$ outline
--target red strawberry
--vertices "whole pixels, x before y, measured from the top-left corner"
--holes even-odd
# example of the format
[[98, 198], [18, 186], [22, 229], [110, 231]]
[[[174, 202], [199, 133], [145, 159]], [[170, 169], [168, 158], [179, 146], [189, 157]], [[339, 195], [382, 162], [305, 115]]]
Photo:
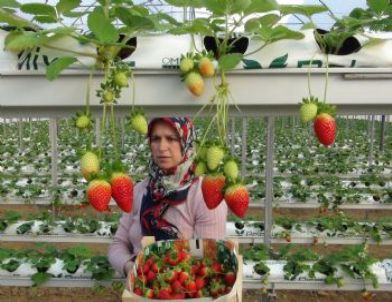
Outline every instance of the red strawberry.
[[97, 179], [90, 182], [87, 188], [87, 198], [89, 202], [97, 211], [101, 212], [105, 211], [109, 211], [109, 206], [108, 206], [111, 199], [111, 187], [109, 183], [105, 180], [99, 179]]
[[178, 280], [181, 284], [185, 284], [185, 283], [189, 278], [189, 273], [185, 272], [186, 271], [181, 271], [178, 276]]
[[188, 281], [186, 284], [186, 289], [188, 293], [192, 293], [196, 292], [198, 288], [197, 287], [195, 281], [191, 280], [192, 281]]
[[145, 297], [149, 299], [152, 299], [154, 296], [154, 291], [152, 289], [148, 288], [146, 290], [145, 288], [144, 297]]
[[244, 185], [238, 183], [236, 184], [230, 185], [225, 191], [224, 198], [228, 206], [233, 213], [234, 214], [239, 217], [242, 218], [244, 217], [249, 205], [249, 193], [247, 189]]
[[205, 283], [204, 279], [199, 277], [200, 278], [196, 278], [195, 280], [195, 284], [198, 291], [199, 290], [203, 288], [204, 288], [205, 284]]
[[326, 113], [322, 113], [318, 115], [317, 116], [314, 122], [314, 130], [317, 137], [320, 142], [326, 146], [333, 144], [335, 140], [336, 134], [336, 122], [335, 120], [330, 114]]
[[135, 287], [134, 289], [134, 293], [137, 295], [142, 296], [143, 295], [143, 291], [142, 288], [138, 287]]
[[181, 300], [185, 299], [186, 296], [185, 293], [175, 293], [171, 294], [172, 299], [177, 300]]
[[157, 297], [158, 299], [167, 300], [172, 299], [172, 298], [171, 294], [167, 288], [162, 288], [158, 291], [158, 295]]
[[133, 182], [131, 178], [127, 175], [120, 172], [116, 172], [112, 174], [111, 180], [112, 196], [114, 200], [115, 200], [117, 204], [123, 211], [128, 213], [131, 212], [133, 201]]
[[218, 274], [223, 272], [222, 264], [218, 262], [214, 262], [211, 266], [213, 272]]
[[202, 191], [204, 200], [206, 204], [207, 208], [212, 209], [216, 208], [221, 202], [223, 199], [223, 188], [225, 184], [225, 178], [223, 175], [219, 174], [217, 175], [207, 175], [203, 178], [202, 185]]
[[151, 270], [147, 272], [146, 278], [147, 282], [151, 282], [155, 280], [156, 276], [156, 273], [155, 273]]
[[179, 282], [181, 281], [175, 280], [171, 283], [171, 287], [174, 293], [179, 293], [183, 291], [182, 284]]
[[236, 280], [236, 276], [234, 272], [230, 271], [231, 272], [227, 272], [224, 277], [225, 283], [226, 285], [231, 287], [232, 286], [233, 286]]

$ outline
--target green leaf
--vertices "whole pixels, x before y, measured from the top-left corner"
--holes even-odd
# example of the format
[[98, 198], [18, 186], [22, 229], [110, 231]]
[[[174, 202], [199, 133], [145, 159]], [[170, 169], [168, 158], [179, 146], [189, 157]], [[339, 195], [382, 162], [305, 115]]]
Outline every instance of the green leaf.
[[46, 75], [47, 79], [51, 81], [57, 78], [58, 76], [63, 70], [77, 61], [77, 59], [73, 57], [62, 57], [56, 59], [50, 63], [47, 67], [46, 71]]
[[259, 18], [252, 18], [254, 19], [249, 19], [245, 24], [245, 31], [248, 32], [252, 32], [257, 31], [260, 27], [260, 25]]
[[112, 23], [102, 14], [96, 10], [88, 15], [87, 23], [89, 28], [94, 34], [97, 39], [103, 43], [116, 43], [119, 38], [118, 32]]
[[230, 0], [204, 0], [204, 6], [211, 12], [216, 16], [222, 16], [226, 14], [227, 7]]
[[55, 18], [56, 16], [56, 12], [53, 6], [45, 4], [37, 3], [29, 3], [25, 4], [22, 4], [20, 8], [22, 12], [29, 14], [36, 15], [44, 15], [51, 16]]
[[267, 14], [259, 18], [258, 19], [260, 24], [263, 25], [274, 25], [279, 22], [280, 18], [281, 20], [280, 16], [279, 16], [275, 14]]
[[78, 18], [87, 14], [89, 13], [87, 12], [80, 12], [74, 11], [71, 11], [67, 12], [63, 12], [63, 14], [62, 15], [66, 17], [73, 18]]
[[147, 8], [143, 6], [138, 5], [137, 7], [136, 5], [131, 8], [130, 9], [131, 13], [135, 15], [144, 16], [144, 17], [149, 15], [150, 14], [148, 8]]
[[309, 17], [310, 17], [315, 14], [322, 13], [328, 11], [328, 8], [322, 5], [281, 5], [280, 10], [283, 15], [296, 14], [303, 15]]
[[27, 21], [12, 15], [8, 13], [3, 9], [0, 9], [0, 23], [5, 23], [11, 26], [13, 26], [21, 28], [26, 28], [31, 27], [31, 23]]
[[284, 26], [280, 25], [273, 28], [271, 28], [267, 26], [262, 26], [258, 32], [256, 32], [257, 37], [264, 41], [268, 43], [272, 43], [280, 40], [287, 39], [293, 39], [298, 40], [303, 38], [305, 36], [301, 33], [296, 31], [291, 30]]
[[388, 10], [389, 6], [391, 5], [389, 0], [367, 0], [367, 4], [369, 7], [371, 9], [378, 14], [380, 14]]
[[218, 63], [219, 68], [226, 71], [227, 70], [233, 69], [239, 64], [243, 57], [243, 55], [238, 53], [235, 53], [231, 54], [227, 54], [220, 57]]
[[169, 31], [172, 34], [176, 35], [191, 34], [212, 35], [213, 31], [211, 30], [209, 20], [207, 19], [202, 18], [198, 18], [190, 22], [185, 23], [181, 26], [177, 26]]
[[278, 3], [274, 0], [253, 0], [251, 4], [245, 9], [244, 13], [247, 15], [254, 13], [266, 12], [280, 9]]
[[140, 16], [132, 14], [131, 10], [127, 9], [123, 7], [118, 7], [115, 12], [116, 12], [116, 16], [128, 27], [129, 32], [144, 30], [150, 30], [154, 29], [154, 22], [152, 21], [147, 17]]
[[229, 13], [230, 14], [242, 13], [243, 12], [251, 5], [252, 1], [250, 0], [234, 0], [236, 1], [231, 1], [229, 8], [230, 8]]
[[31, 276], [31, 280], [33, 281], [33, 286], [39, 286], [43, 284], [49, 280], [49, 279], [53, 277], [53, 275], [45, 272], [37, 272]]
[[41, 23], [57, 23], [57, 19], [51, 16], [44, 15], [40, 15], [38, 16], [34, 16], [33, 20], [38, 22]]
[[7, 36], [5, 40], [5, 49], [12, 51], [19, 51], [32, 48], [43, 44], [49, 40], [49, 38], [39, 33], [29, 31], [27, 32], [10, 32]]
[[5, 7], [10, 8], [16, 8], [20, 7], [20, 3], [14, 0], [0, 0], [0, 7], [3, 8]]
[[166, 2], [170, 5], [178, 7], [183, 7], [198, 8], [202, 8], [204, 5], [204, 1], [202, 0], [168, 0], [164, 1]]
[[59, 13], [69, 12], [70, 11], [80, 6], [81, 2], [81, 0], [61, 0], [56, 4], [56, 8]]
[[310, 22], [306, 23], [301, 26], [301, 30], [314, 29], [315, 29], [314, 23]]

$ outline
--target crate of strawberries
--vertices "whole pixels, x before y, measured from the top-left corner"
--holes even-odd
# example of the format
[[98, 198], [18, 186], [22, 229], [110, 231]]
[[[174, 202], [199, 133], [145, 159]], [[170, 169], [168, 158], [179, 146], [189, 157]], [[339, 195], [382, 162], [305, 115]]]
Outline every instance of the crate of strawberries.
[[242, 267], [242, 258], [235, 253], [235, 244], [231, 241], [200, 239], [188, 240], [158, 241], [146, 246], [137, 256], [133, 270], [128, 279], [129, 290], [124, 291], [122, 302], [168, 300], [174, 301], [188, 299], [192, 301], [241, 301], [242, 277], [240, 271]]

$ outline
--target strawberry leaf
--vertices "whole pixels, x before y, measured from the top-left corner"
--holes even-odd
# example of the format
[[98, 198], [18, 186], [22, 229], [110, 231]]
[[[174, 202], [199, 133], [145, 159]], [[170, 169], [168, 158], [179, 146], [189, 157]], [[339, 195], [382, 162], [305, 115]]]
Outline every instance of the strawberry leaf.
[[58, 76], [63, 70], [77, 61], [77, 59], [73, 57], [63, 57], [54, 60], [47, 66], [46, 75], [47, 79], [51, 81], [57, 78]]
[[105, 15], [98, 10], [96, 10], [89, 14], [87, 22], [89, 28], [94, 34], [96, 38], [100, 41], [105, 44], [115, 43], [119, 40], [119, 35], [117, 30], [111, 22], [105, 16]]

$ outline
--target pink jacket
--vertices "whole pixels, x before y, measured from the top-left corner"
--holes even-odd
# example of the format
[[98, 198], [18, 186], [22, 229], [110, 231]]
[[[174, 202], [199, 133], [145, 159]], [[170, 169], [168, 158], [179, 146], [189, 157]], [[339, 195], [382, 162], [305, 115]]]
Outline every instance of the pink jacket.
[[[194, 183], [189, 190], [186, 202], [174, 207], [169, 207], [164, 217], [167, 221], [177, 226], [181, 234], [183, 239], [199, 238], [210, 239], [224, 239], [225, 235], [227, 212], [227, 205], [223, 201], [215, 210], [209, 210], [206, 206], [202, 195], [201, 186], [201, 178]], [[119, 223], [118, 229], [109, 248], [108, 257], [111, 264], [118, 272], [123, 273], [127, 262], [141, 250], [141, 245], [142, 233], [140, 221], [140, 211], [142, 198], [146, 191], [148, 180], [146, 179], [134, 186], [134, 191], [133, 208], [131, 213], [123, 213]]]

